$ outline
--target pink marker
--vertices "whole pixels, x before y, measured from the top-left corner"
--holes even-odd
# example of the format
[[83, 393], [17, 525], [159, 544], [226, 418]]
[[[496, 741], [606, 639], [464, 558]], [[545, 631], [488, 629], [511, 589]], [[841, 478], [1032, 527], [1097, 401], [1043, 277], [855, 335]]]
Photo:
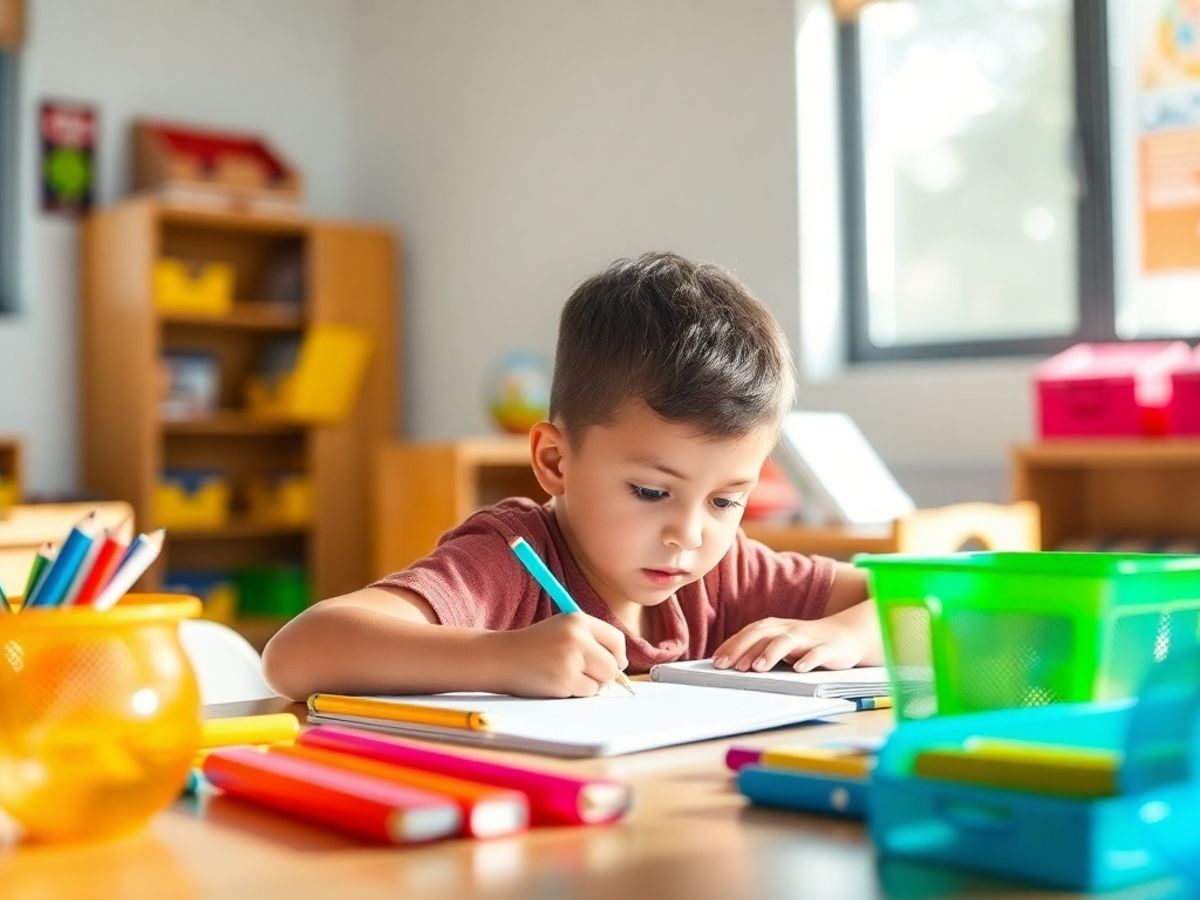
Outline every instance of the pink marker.
[[759, 764], [763, 753], [762, 749], [756, 748], [733, 746], [727, 752], [725, 758], [725, 764], [731, 771], [736, 771], [746, 766]]
[[632, 791], [629, 786], [608, 779], [583, 778], [517, 767], [431, 749], [391, 737], [337, 726], [320, 726], [301, 733], [298, 744], [331, 750], [480, 783], [517, 790], [527, 795], [534, 824], [606, 824], [622, 818], [632, 806]]

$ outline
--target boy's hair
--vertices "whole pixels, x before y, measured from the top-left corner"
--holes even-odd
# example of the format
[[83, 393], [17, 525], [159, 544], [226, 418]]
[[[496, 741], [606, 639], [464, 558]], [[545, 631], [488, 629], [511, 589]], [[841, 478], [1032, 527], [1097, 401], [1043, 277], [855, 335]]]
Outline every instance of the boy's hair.
[[607, 423], [626, 401], [639, 397], [664, 420], [692, 425], [707, 437], [741, 436], [762, 424], [777, 424], [794, 401], [795, 377], [791, 354], [782, 330], [767, 308], [731, 273], [716, 265], [694, 262], [673, 253], [647, 253], [635, 259], [620, 259], [582, 283], [568, 299], [561, 316], [550, 401], [550, 416], [559, 420], [570, 439], [578, 437], [588, 426]]

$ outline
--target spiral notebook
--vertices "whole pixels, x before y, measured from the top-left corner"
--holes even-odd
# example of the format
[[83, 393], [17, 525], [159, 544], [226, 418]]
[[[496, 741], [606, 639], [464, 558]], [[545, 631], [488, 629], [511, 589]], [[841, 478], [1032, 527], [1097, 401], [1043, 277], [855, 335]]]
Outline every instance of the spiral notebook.
[[863, 667], [838, 671], [823, 670], [797, 674], [787, 663], [766, 672], [761, 672], [714, 668], [710, 659], [656, 665], [651, 670], [651, 678], [656, 682], [683, 684], [810, 697], [854, 699], [885, 696], [890, 692], [887, 671], [885, 667]]
[[[635, 681], [635, 697], [620, 691], [606, 690], [594, 698], [532, 699], [481, 693], [460, 693], [429, 696], [364, 697], [318, 694], [309, 699], [309, 722], [344, 725], [499, 749], [525, 750], [567, 757], [612, 756], [791, 725], [854, 710], [854, 704], [838, 699], [747, 694], [719, 688]], [[414, 721], [413, 707], [464, 713], [477, 727], [458, 727]]]

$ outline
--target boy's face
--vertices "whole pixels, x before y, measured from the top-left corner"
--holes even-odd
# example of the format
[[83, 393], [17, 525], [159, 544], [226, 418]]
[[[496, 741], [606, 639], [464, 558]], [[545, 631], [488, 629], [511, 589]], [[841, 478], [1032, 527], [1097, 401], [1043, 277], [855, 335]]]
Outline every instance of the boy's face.
[[561, 464], [562, 492], [556, 500], [570, 544], [591, 584], [610, 606], [633, 604], [647, 607], [661, 603], [685, 585], [705, 576], [730, 549], [744, 512], [744, 503], [778, 437], [774, 425], [766, 425], [740, 437], [706, 438], [691, 427], [662, 420], [642, 402], [628, 404], [609, 425], [589, 427], [575, 444], [564, 447]]

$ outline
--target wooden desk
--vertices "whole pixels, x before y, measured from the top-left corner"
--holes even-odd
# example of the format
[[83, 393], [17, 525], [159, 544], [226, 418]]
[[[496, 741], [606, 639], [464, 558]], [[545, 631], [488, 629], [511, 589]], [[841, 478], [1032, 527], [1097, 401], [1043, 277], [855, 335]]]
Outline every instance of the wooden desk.
[[[734, 743], [759, 746], [878, 734], [891, 726], [890, 710], [846, 715], [834, 722], [660, 750], [607, 760], [544, 762], [548, 768], [604, 773], [636, 784], [636, 809], [625, 822], [613, 827], [537, 829], [515, 837], [484, 841], [454, 840], [416, 848], [379, 848], [220, 797], [183, 799], [155, 819], [148, 830], [125, 840], [88, 846], [23, 848], [0, 859], [0, 894], [7, 900], [174, 900], [276, 900], [394, 898], [640, 898], [845, 897], [978, 895], [991, 897], [1040, 896], [1012, 884], [891, 860], [878, 864], [863, 827], [858, 823], [746, 807], [723, 765], [724, 751]], [[213, 717], [290, 709], [303, 717], [304, 707], [276, 700], [211, 707]]]

